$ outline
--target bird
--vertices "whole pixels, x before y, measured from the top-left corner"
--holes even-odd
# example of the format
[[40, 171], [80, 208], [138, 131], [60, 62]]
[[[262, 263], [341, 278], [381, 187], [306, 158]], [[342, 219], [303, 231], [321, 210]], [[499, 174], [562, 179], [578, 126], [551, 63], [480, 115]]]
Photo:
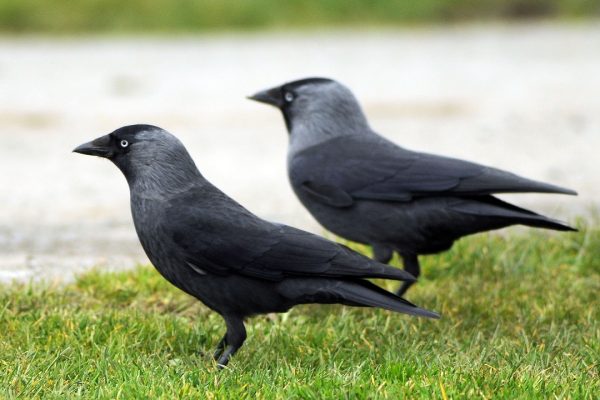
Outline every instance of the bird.
[[223, 368], [246, 340], [245, 319], [257, 314], [285, 312], [295, 305], [312, 303], [329, 304], [335, 303], [361, 307], [375, 307], [416, 316], [439, 318], [438, 314], [421, 308], [371, 282], [369, 277], [405, 281], [415, 280], [411, 274], [373, 260], [335, 242], [289, 226], [264, 220], [253, 214], [209, 182], [200, 172], [185, 147], [174, 135], [156, 126], [137, 124], [123, 127], [75, 148], [73, 152], [107, 158], [118, 167], [126, 178], [130, 191], [130, 203], [135, 229], [142, 246], [152, 264], [165, 279], [221, 315], [225, 322], [226, 332], [213, 354], [219, 368]]
[[[254, 94], [249, 99], [275, 106], [283, 115], [288, 134], [287, 171], [293, 191], [303, 205], [324, 228], [345, 239], [372, 246], [372, 258], [387, 264], [395, 252], [400, 256], [405, 270], [418, 278], [421, 272], [419, 256], [442, 252], [450, 249], [455, 241], [464, 236], [518, 224], [561, 231], [575, 231], [570, 226], [499, 199], [493, 194], [531, 192], [577, 195], [576, 191], [522, 177], [502, 170], [459, 159], [409, 150], [396, 144], [375, 132], [370, 126], [360, 105], [350, 89], [332, 78], [312, 77], [289, 82]], [[402, 282], [396, 293], [402, 296], [414, 282]]]

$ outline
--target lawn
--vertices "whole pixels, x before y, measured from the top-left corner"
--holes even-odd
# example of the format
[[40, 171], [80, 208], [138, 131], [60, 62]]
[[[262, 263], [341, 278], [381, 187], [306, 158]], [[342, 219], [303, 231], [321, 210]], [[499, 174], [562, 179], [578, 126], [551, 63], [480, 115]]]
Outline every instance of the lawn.
[[0, 32], [11, 33], [46, 33], [57, 34], [122, 32], [131, 33], [199, 32], [216, 30], [281, 29], [313, 27], [329, 28], [340, 26], [396, 26], [400, 24], [414, 24], [451, 23], [467, 21], [510, 20], [524, 18], [565, 19], [599, 17], [600, 13], [600, 0], [427, 0], [411, 1], [383, 0], [232, 0], [228, 1], [200, 0], [89, 0], [81, 1], [59, 0], [0, 0]]
[[406, 296], [421, 306], [441, 312], [441, 320], [418, 319], [385, 311], [337, 306], [301, 306], [286, 314], [255, 317], [247, 323], [249, 339], [225, 370], [219, 372], [209, 355], [225, 328], [220, 317], [164, 281], [149, 265], [118, 274], [92, 270], [68, 285], [13, 285], [0, 287], [0, 321], [2, 340], [0, 344], [0, 397], [43, 398], [194, 398], [310, 399], [333, 398], [556, 398], [593, 399], [600, 393], [600, 227], [582, 227], [577, 234], [558, 234], [529, 230], [505, 230], [500, 234], [479, 235], [461, 240], [450, 253], [423, 258], [425, 275]]

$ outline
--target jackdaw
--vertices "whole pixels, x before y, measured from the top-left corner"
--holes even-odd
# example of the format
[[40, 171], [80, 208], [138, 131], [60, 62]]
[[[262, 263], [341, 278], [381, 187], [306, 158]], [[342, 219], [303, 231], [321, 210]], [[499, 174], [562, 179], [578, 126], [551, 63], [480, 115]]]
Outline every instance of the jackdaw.
[[354, 306], [375, 307], [412, 315], [437, 318], [437, 314], [420, 308], [370, 282], [366, 278], [379, 278], [406, 281], [415, 280], [411, 274], [372, 260], [334, 242], [286, 225], [268, 222], [256, 216], [215, 187], [202, 176], [183, 144], [175, 137], [161, 128], [148, 125], [134, 125], [123, 127], [74, 149], [78, 153], [108, 158], [121, 170], [127, 180], [130, 190], [131, 207], [135, 228], [141, 243], [151, 262], [164, 278], [183, 291], [197, 298], [224, 318], [228, 330], [217, 346], [214, 356], [219, 366], [224, 366], [247, 338], [243, 319], [256, 314], [287, 311], [294, 305], [310, 303], [336, 303]]
[[[374, 259], [387, 264], [395, 251], [401, 256], [405, 269], [417, 278], [421, 272], [417, 255], [437, 253], [447, 250], [462, 236], [517, 224], [564, 231], [575, 230], [560, 222], [513, 205], [494, 197], [494, 193], [528, 192], [577, 194], [571, 190], [524, 178], [508, 172], [462, 160], [412, 151], [401, 147], [379, 135], [371, 129], [359, 104], [349, 89], [334, 80], [323, 78], [306, 78], [256, 93], [250, 99], [273, 105], [281, 110], [289, 135], [287, 166], [289, 179], [296, 195], [316, 220], [333, 233], [347, 239], [372, 246]], [[405, 281], [396, 293], [401, 295], [414, 283]]]

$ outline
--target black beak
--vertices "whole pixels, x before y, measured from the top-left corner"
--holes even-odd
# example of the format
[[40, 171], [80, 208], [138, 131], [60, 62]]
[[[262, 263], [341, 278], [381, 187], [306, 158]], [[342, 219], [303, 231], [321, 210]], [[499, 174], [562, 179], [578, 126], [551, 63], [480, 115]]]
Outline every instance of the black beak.
[[113, 154], [110, 135], [105, 135], [94, 140], [90, 142], [85, 143], [75, 148], [73, 151], [74, 152], [86, 155], [90, 155], [102, 157], [106, 158], [110, 158]]
[[248, 96], [248, 99], [254, 100], [260, 102], [272, 105], [280, 109], [284, 104], [282, 95], [282, 91], [280, 87], [276, 87], [258, 92], [251, 96]]

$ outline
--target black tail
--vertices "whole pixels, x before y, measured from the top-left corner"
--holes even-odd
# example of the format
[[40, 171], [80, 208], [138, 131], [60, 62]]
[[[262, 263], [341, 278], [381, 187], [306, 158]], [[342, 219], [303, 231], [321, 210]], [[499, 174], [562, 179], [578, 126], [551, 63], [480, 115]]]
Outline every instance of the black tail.
[[294, 304], [308, 304], [312, 303], [323, 304], [340, 304], [363, 307], [377, 307], [406, 314], [431, 318], [439, 318], [438, 314], [418, 307], [402, 298], [366, 280], [358, 279], [349, 279], [345, 280], [339, 279], [315, 278], [297, 278], [284, 280], [278, 284], [279, 293]]
[[451, 206], [453, 210], [472, 215], [477, 215], [496, 219], [499, 223], [505, 226], [516, 224], [520, 224], [528, 226], [561, 231], [577, 231], [577, 229], [563, 223], [509, 203], [492, 196], [477, 196], [473, 197], [457, 199], [457, 202]]
[[342, 281], [336, 288], [337, 292], [346, 304], [361, 306], [376, 307], [382, 308], [388, 310], [416, 316], [432, 318], [440, 318], [439, 314], [421, 308], [394, 294], [389, 292], [370, 282], [362, 281]]
[[576, 233], [577, 229], [567, 225], [565, 223], [545, 217], [540, 215], [540, 218], [532, 219], [523, 219], [519, 221], [519, 224], [525, 225], [527, 226], [548, 229], [560, 231], [572, 231]]

